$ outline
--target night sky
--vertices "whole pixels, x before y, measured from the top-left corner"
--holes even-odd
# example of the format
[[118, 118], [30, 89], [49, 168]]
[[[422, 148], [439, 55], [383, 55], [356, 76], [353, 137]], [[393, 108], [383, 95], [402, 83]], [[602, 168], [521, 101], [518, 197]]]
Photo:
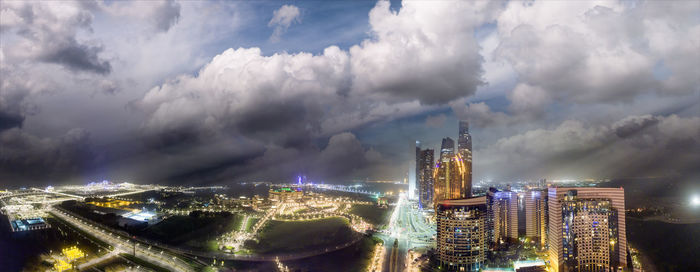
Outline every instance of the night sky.
[[474, 141], [474, 180], [557, 179], [681, 176], [697, 174], [700, 168], [700, 1], [521, 1], [501, 2], [479, 1], [301, 1], [285, 2], [263, 1], [4, 1], [0, 2], [0, 184], [13, 186], [82, 183], [103, 179], [139, 183], [184, 184], [222, 184], [246, 181], [290, 181], [301, 173], [316, 181], [348, 183], [353, 180], [403, 180], [408, 170], [411, 141], [421, 140], [425, 147], [437, 148], [442, 137], [457, 137], [457, 120], [469, 120]]

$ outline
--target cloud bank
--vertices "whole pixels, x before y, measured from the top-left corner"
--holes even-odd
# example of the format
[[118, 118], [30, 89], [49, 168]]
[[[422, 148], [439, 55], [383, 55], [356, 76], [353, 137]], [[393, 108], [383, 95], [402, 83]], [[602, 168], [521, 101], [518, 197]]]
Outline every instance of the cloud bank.
[[[696, 171], [700, 108], [700, 39], [699, 5], [691, 1], [622, 3], [612, 2], [524, 2], [404, 1], [399, 8], [381, 0], [367, 12], [367, 37], [347, 46], [330, 45], [317, 52], [266, 52], [265, 44], [285, 42], [281, 38], [291, 26], [302, 29], [312, 15], [300, 4], [265, 11], [255, 23], [274, 32], [259, 39], [261, 45], [239, 44], [219, 48], [208, 42], [224, 35], [238, 39], [238, 27], [246, 17], [221, 12], [245, 7], [220, 7], [221, 3], [162, 1], [136, 2], [3, 2], [0, 30], [3, 37], [0, 47], [0, 137], [4, 146], [0, 156], [0, 172], [7, 177], [47, 178], [103, 175], [158, 182], [222, 182], [246, 180], [280, 180], [303, 173], [318, 179], [340, 181], [356, 179], [403, 179], [408, 153], [370, 144], [373, 138], [390, 138], [408, 143], [416, 137], [404, 131], [375, 130], [370, 136], [360, 130], [403, 122], [415, 122], [437, 139], [451, 135], [437, 135], [451, 128], [453, 118], [470, 120], [475, 138], [475, 178], [505, 179], [573, 176], [598, 177], [681, 174]], [[41, 175], [30, 173], [34, 166], [49, 169]], [[107, 140], [93, 135], [110, 135], [113, 130], [120, 133]], [[215, 50], [208, 56], [196, 54], [204, 48]], [[53, 130], [41, 128], [40, 124], [56, 124]], [[68, 94], [81, 99], [70, 102]], [[59, 115], [40, 114], [48, 110]]]

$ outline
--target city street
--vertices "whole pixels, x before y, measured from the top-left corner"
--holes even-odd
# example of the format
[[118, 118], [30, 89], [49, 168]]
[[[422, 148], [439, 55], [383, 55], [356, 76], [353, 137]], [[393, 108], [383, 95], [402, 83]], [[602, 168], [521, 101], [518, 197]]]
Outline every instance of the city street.
[[185, 262], [175, 256], [163, 251], [158, 250], [148, 245], [140, 244], [134, 245], [134, 241], [109, 232], [92, 224], [56, 209], [51, 209], [50, 212], [52, 215], [69, 223], [74, 227], [91, 234], [102, 241], [112, 246], [116, 252], [124, 252], [133, 254], [137, 257], [145, 260], [161, 267], [174, 271], [193, 271], [193, 269]]
[[[405, 270], [408, 264], [406, 259], [408, 250], [414, 248], [428, 247], [435, 244], [431, 239], [436, 233], [435, 227], [429, 223], [420, 210], [414, 209], [411, 203], [405, 196], [401, 196], [396, 205], [392, 214], [389, 225], [386, 230], [376, 234], [376, 236], [383, 240], [386, 253], [382, 271], [387, 271], [392, 272]], [[397, 243], [395, 247], [395, 240]]]

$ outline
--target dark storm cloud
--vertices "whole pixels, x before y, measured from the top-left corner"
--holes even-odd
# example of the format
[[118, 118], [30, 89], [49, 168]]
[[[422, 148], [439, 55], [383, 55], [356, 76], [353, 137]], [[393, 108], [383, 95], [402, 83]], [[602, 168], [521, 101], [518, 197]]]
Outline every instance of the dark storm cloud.
[[321, 122], [324, 114], [320, 106], [311, 98], [301, 98], [298, 100], [294, 99], [286, 101], [273, 101], [276, 99], [268, 99], [250, 106], [246, 109], [244, 109], [234, 116], [240, 116], [234, 125], [236, 131], [241, 134], [251, 138], [264, 140], [268, 142], [279, 144], [284, 147], [297, 146], [308, 144], [313, 135], [320, 133]]
[[8, 129], [17, 127], [21, 127], [23, 122], [24, 122], [24, 116], [17, 114], [6, 112], [0, 111], [0, 131], [2, 131]]
[[165, 1], [153, 14], [153, 19], [157, 28], [162, 31], [167, 31], [177, 22], [180, 17], [180, 4], [173, 0]]
[[618, 137], [623, 138], [627, 138], [631, 136], [634, 136], [641, 132], [645, 129], [655, 125], [659, 122], [659, 119], [651, 116], [646, 116], [640, 119], [634, 119], [628, 122], [621, 124], [615, 129], [615, 133]]
[[322, 181], [329, 182], [346, 182], [352, 180], [362, 180], [382, 174], [383, 168], [391, 166], [389, 162], [373, 149], [365, 147], [353, 133], [343, 132], [330, 137], [323, 148], [312, 145], [304, 147], [290, 147], [286, 148], [274, 146], [266, 148], [264, 154], [257, 155], [244, 163], [236, 165], [229, 164], [226, 170], [221, 172], [217, 171], [215, 176], [210, 179], [223, 180], [236, 176], [238, 180], [254, 180], [291, 181], [298, 175], [305, 175], [313, 181], [318, 182]]
[[[478, 44], [473, 34], [474, 29], [487, 20], [493, 19], [492, 14], [474, 17], [462, 17], [457, 14], [483, 9], [495, 9], [489, 5], [465, 3], [436, 3], [428, 5], [416, 2], [405, 2], [400, 12], [391, 12], [387, 2], [379, 2], [370, 13], [371, 38], [346, 51], [334, 46], [327, 47], [321, 54], [315, 55], [303, 52], [295, 54], [279, 53], [264, 57], [258, 48], [230, 49], [215, 57], [194, 76], [183, 75], [154, 88], [132, 105], [149, 115], [141, 130], [147, 138], [166, 139], [175, 135], [195, 135], [200, 142], [221, 137], [240, 137], [257, 142], [274, 150], [284, 150], [283, 154], [297, 153], [304, 160], [318, 161], [322, 168], [307, 167], [308, 171], [323, 177], [346, 176], [350, 172], [363, 171], [350, 162], [365, 162], [363, 147], [353, 136], [338, 134], [373, 122], [386, 120], [421, 110], [421, 105], [442, 104], [456, 98], [470, 96], [482, 83], [482, 58], [478, 53]], [[346, 154], [345, 165], [337, 160], [340, 143], [353, 144], [354, 150], [345, 150]], [[316, 139], [330, 139], [329, 145], [318, 154], [314, 153]], [[455, 21], [445, 22], [441, 13], [454, 14]], [[371, 158], [380, 158], [381, 154], [374, 150], [367, 155]], [[181, 140], [167, 142], [179, 145]], [[419, 19], [425, 24], [412, 24]], [[255, 162], [262, 163], [270, 160], [260, 159]]]
[[9, 46], [5, 52], [8, 59], [23, 58], [32, 58], [44, 62], [58, 64], [72, 71], [78, 72], [82, 71], [106, 74], [112, 70], [109, 61], [102, 59], [97, 55], [104, 49], [101, 45], [86, 41], [78, 41], [76, 36], [79, 30], [92, 31], [91, 26], [93, 15], [91, 11], [97, 6], [91, 2], [49, 2], [45, 3], [33, 2], [9, 2], [3, 4], [3, 15], [9, 18], [2, 26], [2, 31], [13, 31], [25, 41]]
[[11, 184], [17, 184], [15, 180], [32, 180], [38, 182], [48, 180], [62, 180], [66, 178], [74, 178], [81, 175], [85, 169], [88, 169], [96, 163], [96, 157], [91, 148], [90, 134], [81, 129], [73, 129], [57, 139], [36, 137], [17, 128], [0, 131], [0, 178]]
[[483, 149], [476, 151], [475, 157], [481, 157], [475, 162], [480, 175], [503, 180], [518, 178], [530, 178], [535, 179], [545, 177], [569, 178], [643, 176], [654, 175], [658, 176], [684, 174], [697, 172], [697, 165], [700, 165], [700, 146], [696, 143], [700, 138], [700, 117], [656, 116], [631, 116], [609, 125], [599, 126], [585, 126], [582, 122], [570, 120], [562, 123], [554, 129], [537, 129], [505, 138]]
[[111, 66], [109, 62], [104, 60], [99, 59], [98, 54], [103, 50], [101, 46], [89, 46], [80, 44], [73, 40], [69, 40], [63, 45], [56, 45], [56, 47], [49, 49], [39, 59], [46, 62], [62, 65], [73, 71], [87, 71], [102, 74], [108, 74], [111, 70]]
[[[7, 177], [74, 177], [83, 174], [121, 177], [139, 182], [226, 182], [244, 180], [284, 180], [302, 173], [325, 182], [381, 178], [402, 179], [407, 152], [385, 149], [362, 142], [377, 135], [355, 135], [350, 132], [412, 116], [435, 132], [454, 116], [470, 120], [474, 128], [492, 131], [475, 152], [475, 175], [506, 178], [578, 175], [588, 177], [685, 173], [698, 164], [698, 117], [691, 104], [685, 112], [657, 112], [652, 103], [691, 97], [699, 92], [700, 29], [697, 19], [698, 6], [689, 1], [641, 2], [637, 5], [614, 2], [523, 2], [406, 1], [394, 10], [389, 2], [379, 1], [370, 12], [366, 39], [344, 47], [330, 46], [319, 52], [264, 52], [267, 45], [244, 48], [228, 39], [229, 50], [201, 53], [212, 47], [207, 36], [236, 36], [229, 32], [209, 32], [240, 22], [229, 13], [209, 18], [219, 6], [197, 1], [189, 10], [176, 1], [125, 2], [26, 2], [4, 1], [0, 31], [3, 35], [0, 101], [0, 174]], [[69, 99], [46, 99], [40, 94], [51, 93], [58, 97], [75, 84], [91, 98], [95, 92], [110, 95], [73, 103], [95, 103], [91, 113], [107, 126], [119, 127], [120, 138], [101, 146], [94, 153], [89, 132], [96, 128], [71, 129], [91, 121], [65, 119], [57, 109], [45, 120], [37, 120], [38, 102], [55, 103]], [[100, 107], [132, 100], [122, 117], [104, 113]], [[50, 137], [37, 132], [48, 120], [60, 120]], [[62, 112], [72, 117], [90, 107], [83, 105], [66, 105]], [[117, 42], [104, 37], [129, 32], [139, 33]], [[396, 131], [381, 131], [393, 139], [411, 137]], [[436, 116], [425, 114], [444, 112], [448, 104], [454, 112]], [[297, 19], [298, 14], [280, 21], [285, 25]], [[601, 108], [599, 115], [612, 117], [587, 118]], [[270, 9], [263, 17], [275, 16]], [[511, 83], [486, 81], [500, 79]], [[318, 14], [304, 14], [305, 19]]]
[[0, 73], [2, 76], [0, 78], [0, 131], [7, 129], [16, 127], [21, 128], [27, 116], [34, 114], [38, 111], [38, 107], [32, 102], [32, 96], [40, 93], [47, 92], [50, 88], [51, 81], [32, 78], [29, 73], [25, 71], [20, 67], [6, 62], [4, 57], [0, 54]]

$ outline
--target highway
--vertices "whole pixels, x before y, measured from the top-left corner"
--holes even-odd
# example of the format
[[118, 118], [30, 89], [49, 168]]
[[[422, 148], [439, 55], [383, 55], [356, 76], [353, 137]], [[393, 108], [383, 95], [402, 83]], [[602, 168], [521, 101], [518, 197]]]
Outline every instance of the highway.
[[171, 254], [146, 245], [140, 244], [134, 245], [135, 241], [112, 233], [80, 219], [56, 209], [51, 209], [49, 212], [56, 217], [62, 219], [72, 225], [72, 227], [79, 229], [92, 235], [104, 242], [112, 246], [117, 253], [124, 252], [132, 254], [153, 264], [167, 269], [171, 271], [194, 271], [192, 267], [182, 260]]
[[385, 249], [387, 253], [385, 259], [382, 271], [397, 272], [405, 270], [407, 263], [407, 254], [409, 249], [423, 247], [435, 247], [435, 242], [431, 239], [436, 233], [435, 226], [428, 223], [422, 212], [412, 207], [412, 203], [405, 198], [405, 196], [401, 196], [396, 205], [392, 214], [388, 228], [384, 231], [375, 235], [384, 241]]

